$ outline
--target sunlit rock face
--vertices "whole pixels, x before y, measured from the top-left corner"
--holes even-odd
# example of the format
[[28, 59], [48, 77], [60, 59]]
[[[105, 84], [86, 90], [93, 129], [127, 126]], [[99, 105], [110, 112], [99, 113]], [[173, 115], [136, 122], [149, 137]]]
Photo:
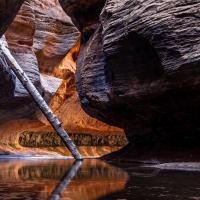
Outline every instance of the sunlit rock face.
[[[76, 77], [77, 88], [79, 96], [83, 109], [91, 116], [101, 120], [109, 124], [123, 128], [129, 141], [129, 145], [120, 151], [103, 158], [106, 159], [125, 160], [154, 162], [175, 161], [199, 161], [199, 145], [200, 125], [199, 94], [200, 53], [199, 46], [200, 44], [199, 27], [200, 20], [199, 13], [200, 4], [198, 0], [184, 1], [148, 1], [140, 0], [136, 1], [128, 0], [123, 1], [111, 0], [105, 2], [99, 1], [86, 1], [82, 0], [69, 1], [59, 0], [65, 12], [70, 15], [73, 21], [82, 34], [82, 41], [78, 61]], [[93, 9], [102, 2], [101, 9]], [[84, 5], [82, 10], [78, 5], [80, 2]], [[81, 19], [76, 16], [82, 16]]]
[[[116, 146], [121, 147], [126, 145], [127, 141], [125, 135], [110, 134], [100, 135], [84, 134], [78, 133], [76, 134], [69, 134], [69, 135], [72, 140], [76, 145], [77, 146], [94, 146], [92, 147], [99, 146], [107, 146], [112, 147]], [[46, 133], [40, 132], [31, 132], [25, 131], [20, 135], [19, 140], [19, 144], [24, 147], [56, 147], [65, 146], [65, 145], [57, 134], [53, 132]]]
[[[24, 1], [16, 17], [6, 32], [5, 35], [9, 48], [12, 54], [34, 84], [43, 97], [49, 104], [51, 108], [63, 123], [63, 126], [68, 133], [73, 134], [87, 134], [100, 138], [113, 133], [118, 139], [122, 136], [123, 130], [106, 124], [88, 116], [81, 108], [75, 85], [75, 74], [77, 58], [80, 47], [80, 34], [77, 28], [73, 24], [71, 20], [62, 9], [58, 1], [48, 0]], [[37, 150], [39, 156], [43, 153], [49, 155], [70, 155], [69, 151], [61, 145], [55, 148], [50, 143], [51, 153], [49, 153], [48, 145], [45, 145], [44, 149], [30, 150], [31, 145], [23, 147], [19, 144], [19, 138], [26, 131], [41, 135], [56, 134], [39, 110], [27, 92], [19, 81], [9, 68], [3, 56], [0, 57], [2, 63], [0, 66], [0, 76], [2, 76], [0, 83], [0, 154], [8, 153], [12, 155], [37, 155]], [[80, 147], [83, 155], [95, 155], [93, 156], [103, 155], [119, 148], [119, 146], [111, 147], [107, 146], [102, 147]], [[125, 141], [127, 139], [123, 136]]]
[[52, 75], [54, 69], [58, 66], [61, 61], [75, 44], [79, 34], [79, 32], [72, 22], [70, 17], [66, 16], [58, 2], [53, 0], [37, 0], [35, 1], [31, 1], [31, 5], [35, 13], [35, 17], [36, 29], [34, 37], [34, 43], [33, 47], [35, 52], [38, 59], [39, 68], [41, 73]]

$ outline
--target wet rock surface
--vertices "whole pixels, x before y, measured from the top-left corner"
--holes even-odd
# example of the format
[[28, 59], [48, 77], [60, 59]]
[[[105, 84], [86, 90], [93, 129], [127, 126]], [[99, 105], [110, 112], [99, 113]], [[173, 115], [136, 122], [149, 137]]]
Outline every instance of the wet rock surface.
[[[199, 199], [199, 191], [198, 182], [200, 179], [200, 175], [198, 171], [194, 172], [188, 171], [167, 170], [145, 167], [143, 165], [139, 165], [130, 163], [118, 164], [115, 163], [114, 166], [121, 168], [129, 174], [129, 179], [125, 186], [123, 190], [108, 194], [102, 197], [98, 198], [98, 200], [104, 200], [104, 199], [108, 200], [117, 198], [118, 199], [137, 199], [135, 200], [146, 199], [152, 200], [157, 199], [167, 199], [165, 200], [178, 199], [182, 200]], [[168, 163], [168, 165], [173, 165], [173, 163]], [[189, 166], [192, 163], [188, 163]]]
[[156, 168], [162, 170], [162, 169], [167, 170], [172, 170], [187, 171], [200, 171], [200, 166], [199, 162], [193, 162], [195, 163], [189, 162], [187, 163], [167, 163], [151, 166], [154, 168]]
[[77, 0], [73, 1], [69, 0], [65, 1], [63, 0], [59, 0], [59, 2], [63, 9], [67, 14], [69, 16], [70, 16], [73, 22], [78, 29], [84, 34], [89, 36], [93, 31], [96, 26], [98, 26], [99, 22], [99, 14], [101, 11], [106, 1], [107, 0], [89, 0], [91, 1], [83, 0]]
[[[64, 1], [60, 0], [62, 7], [70, 16], [82, 33], [82, 41], [78, 61], [76, 76], [77, 89], [83, 109], [91, 116], [107, 123], [124, 129], [130, 144], [120, 152], [103, 158], [115, 160], [117, 156], [120, 159], [127, 157], [127, 160], [137, 160], [142, 162], [145, 160], [156, 159], [160, 162], [173, 161], [177, 159], [182, 162], [191, 155], [199, 155], [199, 145], [194, 141], [199, 141], [200, 130], [199, 89], [200, 52], [198, 46], [200, 45], [199, 34], [199, 13], [200, 3], [198, 0], [194, 1], [162, 1], [158, 2], [153, 0], [146, 1], [142, 0], [137, 1], [127, 0], [123, 1], [111, 0], [107, 1], [102, 7], [102, 12], [95, 11], [96, 16], [88, 20], [87, 17], [83, 17], [90, 25], [77, 18], [76, 15], [82, 13], [82, 16], [86, 16], [85, 12], [89, 15], [93, 12], [89, 4], [86, 11], [75, 6], [78, 1]], [[91, 6], [97, 4], [101, 1], [90, 1]], [[84, 31], [86, 27], [93, 31], [87, 32]], [[198, 156], [192, 158], [199, 160]]]

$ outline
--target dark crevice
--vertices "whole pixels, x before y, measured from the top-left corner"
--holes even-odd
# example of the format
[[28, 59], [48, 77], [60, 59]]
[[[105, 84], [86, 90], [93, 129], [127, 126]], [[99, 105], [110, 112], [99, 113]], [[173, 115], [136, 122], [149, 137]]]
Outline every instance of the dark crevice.
[[164, 72], [164, 68], [162, 64], [161, 60], [157, 53], [155, 49], [146, 38], [134, 32], [123, 38], [123, 40], [119, 41], [111, 47], [116, 49], [112, 54], [108, 55], [106, 59], [107, 61], [107, 65], [105, 69], [105, 73], [107, 74], [107, 81], [112, 82], [115, 87], [118, 91], [117, 94], [121, 94], [120, 91], [121, 85], [124, 94], [126, 88], [130, 88], [136, 83], [151, 82], [156, 80], [160, 78]]

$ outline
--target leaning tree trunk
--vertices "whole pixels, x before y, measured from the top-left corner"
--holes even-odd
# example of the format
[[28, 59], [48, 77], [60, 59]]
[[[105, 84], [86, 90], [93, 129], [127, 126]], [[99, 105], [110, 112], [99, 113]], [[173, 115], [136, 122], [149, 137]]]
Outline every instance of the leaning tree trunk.
[[62, 124], [53, 113], [40, 94], [32, 83], [28, 77], [18, 64], [15, 59], [11, 54], [7, 47], [5, 47], [2, 41], [0, 41], [0, 45], [3, 53], [12, 70], [18, 78], [29, 93], [32, 97], [40, 109], [46, 117], [51, 124], [62, 140], [67, 147], [70, 151], [75, 159], [78, 160], [82, 160], [82, 157], [77, 149], [75, 145], [70, 138], [66, 132], [63, 128], [61, 124]]

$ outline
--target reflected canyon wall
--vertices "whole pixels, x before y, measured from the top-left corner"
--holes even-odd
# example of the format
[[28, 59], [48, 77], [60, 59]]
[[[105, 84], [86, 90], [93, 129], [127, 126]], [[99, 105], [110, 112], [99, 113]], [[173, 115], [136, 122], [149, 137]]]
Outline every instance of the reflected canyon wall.
[[[80, 33], [71, 20], [63, 11], [58, 1], [48, 0], [26, 1], [18, 1], [19, 3], [15, 5], [8, 5], [13, 9], [12, 13], [8, 9], [4, 12], [10, 21], [4, 21], [2, 25], [5, 29], [1, 30], [2, 35], [6, 29], [5, 36], [6, 41], [12, 54], [37, 88], [43, 97], [48, 103], [59, 119], [63, 122], [63, 126], [68, 133], [75, 134], [80, 142], [85, 137], [84, 133], [90, 137], [104, 138], [112, 133], [116, 138], [122, 138], [126, 144], [126, 138], [123, 134], [123, 130], [106, 124], [88, 116], [81, 108], [75, 86], [75, 74], [77, 58], [80, 46]], [[22, 85], [12, 72], [7, 65], [3, 56], [1, 54], [1, 61], [0, 74], [2, 78], [0, 82], [0, 144], [1, 154], [22, 155], [70, 155], [67, 149], [61, 145], [52, 145], [44, 142], [45, 135], [52, 134], [54, 139], [55, 132], [41, 113]], [[101, 155], [119, 149], [118, 145], [110, 145], [101, 145], [98, 147], [83, 144], [79, 148], [83, 155]], [[31, 141], [33, 137], [26, 140], [27, 137], [23, 137], [24, 132], [32, 133], [38, 137], [35, 140], [39, 141], [38, 144], [45, 143], [45, 145], [32, 145]], [[20, 143], [20, 138], [23, 138], [24, 144]], [[115, 138], [109, 142], [115, 142]], [[9, 25], [14, 18], [14, 20], [10, 26]]]
[[[14, 199], [22, 197], [25, 199], [36, 199], [40, 200], [47, 199], [55, 188], [63, 179], [68, 170], [72, 167], [73, 160], [48, 160], [44, 161], [40, 160], [0, 160], [0, 183], [1, 189], [0, 194], [3, 199]], [[79, 200], [80, 196], [84, 196], [84, 200], [90, 200], [99, 198], [109, 193], [115, 192], [120, 190], [124, 188], [126, 184], [129, 179], [129, 175], [121, 169], [99, 161], [94, 159], [92, 160], [85, 160], [74, 178], [64, 190], [61, 194], [61, 198], [69, 198], [75, 200]]]

